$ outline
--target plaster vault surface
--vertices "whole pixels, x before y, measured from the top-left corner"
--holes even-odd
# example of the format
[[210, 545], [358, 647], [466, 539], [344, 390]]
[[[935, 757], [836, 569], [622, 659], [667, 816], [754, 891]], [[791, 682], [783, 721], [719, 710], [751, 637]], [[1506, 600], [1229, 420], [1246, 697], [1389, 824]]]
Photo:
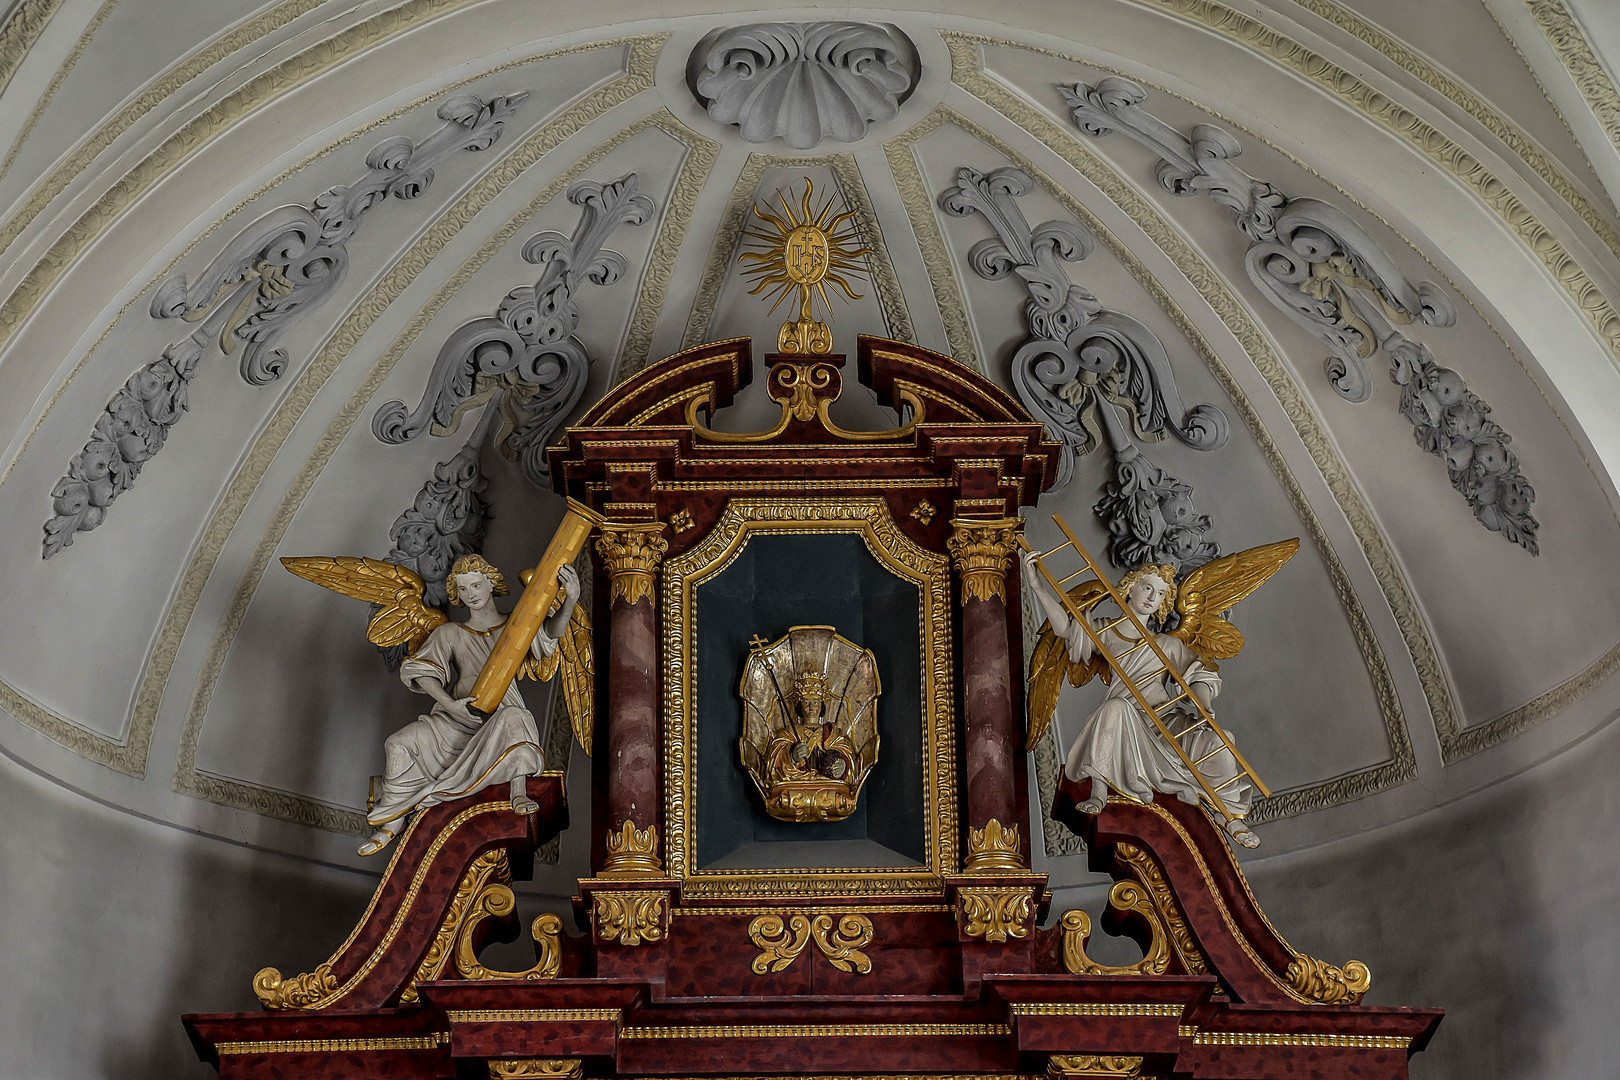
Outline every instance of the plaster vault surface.
[[[1415, 1076], [1573, 1077], [1620, 1047], [1591, 1010], [1620, 987], [1592, 969], [1616, 889], [1615, 856], [1586, 846], [1617, 822], [1601, 770], [1620, 696], [1620, 524], [1613, 473], [1620, 464], [1620, 101], [1612, 72], [1620, 30], [1602, 4], [1476, 0], [1433, 3], [1137, 0], [820, 10], [686, 3], [599, 8], [489, 0], [202, 2], [195, 0], [18, 0], [0, 32], [0, 540], [0, 748], [5, 754], [4, 930], [23, 963], [0, 987], [0, 1076], [171, 1075], [192, 1067], [174, 1014], [251, 1003], [251, 970], [318, 954], [352, 921], [377, 872], [353, 853], [383, 739], [419, 709], [364, 636], [366, 610], [282, 571], [278, 557], [338, 553], [413, 561], [427, 579], [446, 553], [477, 549], [510, 571], [533, 564], [563, 511], [537, 451], [617, 382], [683, 347], [748, 335], [762, 357], [781, 325], [738, 264], [757, 205], [812, 192], [848, 212], [865, 248], [853, 297], [831, 302], [835, 352], [872, 333], [943, 351], [1019, 396], [1066, 445], [1065, 480], [1029, 519], [1032, 538], [1051, 539], [1056, 511], [1120, 568], [1148, 557], [1182, 564], [1297, 535], [1299, 556], [1232, 615], [1249, 645], [1223, 668], [1222, 716], [1275, 795], [1254, 812], [1265, 846], [1244, 856], [1268, 910], [1294, 918], [1308, 951], [1364, 957], [1387, 998], [1451, 1011]], [[805, 79], [751, 95], [737, 89], [762, 24], [816, 25], [873, 59], [841, 67], [796, 30]], [[1096, 908], [1104, 894], [1073, 834], [1047, 820], [1035, 856], [1061, 897]], [[586, 865], [585, 837], [570, 832], [543, 854], [523, 902], [562, 911]], [[529, 691], [551, 767], [586, 792], [591, 773], [548, 686]], [[1031, 764], [1032, 801], [1043, 806], [1089, 698], [1074, 690]], [[833, 416], [847, 429], [894, 427], [898, 419], [852, 379]], [[776, 412], [757, 379], [712, 425], [733, 432], [768, 427]], [[52, 1014], [88, 965], [101, 985], [86, 1034]], [[1455, 925], [1490, 909], [1478, 936], [1459, 946]], [[1586, 868], [1567, 889], [1551, 880], [1572, 859]], [[1521, 976], [1504, 990], [1480, 955]]]

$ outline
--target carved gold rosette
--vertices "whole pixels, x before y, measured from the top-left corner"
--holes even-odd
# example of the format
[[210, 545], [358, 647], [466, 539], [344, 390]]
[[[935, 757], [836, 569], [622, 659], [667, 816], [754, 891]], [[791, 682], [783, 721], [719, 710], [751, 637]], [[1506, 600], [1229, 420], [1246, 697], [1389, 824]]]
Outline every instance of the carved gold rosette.
[[967, 857], [964, 869], [966, 873], [992, 873], [1024, 870], [1018, 825], [1004, 826], [995, 818], [990, 818], [982, 829], [968, 828]]
[[657, 569], [669, 545], [663, 534], [666, 525], [661, 522], [606, 522], [601, 525], [601, 535], [596, 542], [596, 549], [604, 560], [611, 582], [610, 601], [621, 601], [631, 605], [652, 597]]
[[603, 941], [615, 941], [621, 945], [630, 946], [659, 942], [664, 938], [669, 915], [669, 893], [662, 891], [603, 890], [594, 893], [593, 913], [598, 937]]
[[1020, 939], [1028, 936], [1034, 908], [1033, 890], [1027, 886], [964, 886], [957, 890], [962, 932], [970, 938], [982, 938], [989, 943], [1005, 943], [1009, 938]]
[[759, 975], [787, 969], [811, 941], [835, 968], [864, 975], [870, 973], [872, 965], [868, 956], [860, 950], [871, 943], [875, 929], [870, 918], [864, 915], [844, 915], [835, 926], [832, 916], [825, 914], [810, 916], [795, 913], [787, 923], [780, 915], [767, 914], [754, 918], [749, 927], [749, 939], [763, 951], [752, 963], [752, 969]]
[[953, 531], [946, 544], [962, 578], [962, 599], [965, 604], [970, 598], [985, 601], [995, 598], [1007, 602], [1005, 582], [1023, 525], [1021, 517], [985, 520], [957, 519], [952, 521]]
[[617, 832], [608, 832], [605, 841], [607, 856], [601, 871], [602, 876], [657, 875], [663, 871], [658, 855], [658, 834], [656, 825], [651, 825], [645, 830], [636, 829], [633, 822], [627, 820]]

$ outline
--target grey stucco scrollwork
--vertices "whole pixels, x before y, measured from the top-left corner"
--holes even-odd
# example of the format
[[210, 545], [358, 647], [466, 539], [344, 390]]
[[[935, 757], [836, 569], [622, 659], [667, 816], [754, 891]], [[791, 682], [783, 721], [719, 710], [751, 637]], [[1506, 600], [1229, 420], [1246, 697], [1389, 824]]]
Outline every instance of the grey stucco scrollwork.
[[847, 143], [863, 138], [870, 122], [892, 119], [915, 84], [920, 71], [914, 45], [898, 28], [858, 22], [828, 21], [805, 23], [761, 23], [721, 29], [705, 37], [693, 51], [687, 67], [692, 88], [714, 122], [737, 126], [746, 142], [761, 143], [780, 137], [793, 149], [809, 150], [828, 137]]
[[1077, 223], [1055, 220], [1030, 227], [1015, 201], [1035, 186], [1028, 173], [1005, 166], [986, 173], [961, 167], [955, 184], [940, 195], [940, 207], [951, 215], [983, 214], [997, 235], [977, 242], [968, 252], [967, 262], [980, 277], [993, 280], [1016, 274], [1029, 291], [1024, 311], [1028, 337], [1016, 350], [1010, 367], [1014, 386], [1023, 402], [1063, 444], [1054, 490], [1070, 482], [1076, 460], [1106, 440], [1115, 458], [1115, 478], [1096, 509], [1113, 534], [1109, 557], [1119, 565], [1134, 566], [1145, 559], [1175, 563], [1183, 569], [1202, 564], [1219, 551], [1203, 534], [1212, 526], [1209, 517], [1191, 512], [1191, 488], [1151, 464], [1133, 440], [1159, 441], [1169, 434], [1196, 450], [1212, 451], [1226, 444], [1230, 424], [1222, 411], [1206, 402], [1187, 409], [1178, 393], [1168, 352], [1154, 333], [1140, 321], [1104, 307], [1094, 294], [1071, 280], [1062, 264], [1080, 262], [1094, 250], [1093, 237]]
[[399, 399], [382, 404], [372, 419], [372, 433], [382, 442], [401, 445], [430, 429], [438, 436], [454, 433], [465, 411], [500, 394], [503, 425], [497, 441], [503, 452], [520, 460], [530, 482], [548, 488], [544, 444], [584, 393], [589, 367], [586, 349], [574, 334], [580, 321], [576, 295], [586, 280], [609, 287], [628, 270], [623, 256], [602, 246], [620, 224], [641, 225], [653, 217], [654, 201], [638, 191], [635, 173], [607, 184], [585, 179], [568, 188], [567, 199], [581, 208], [581, 218], [571, 238], [554, 231], [539, 232], [524, 243], [522, 257], [543, 267], [537, 283], [510, 291], [493, 316], [471, 320], [452, 332], [438, 354], [421, 400], [413, 411]]
[[43, 556], [49, 558], [73, 542], [74, 534], [98, 528], [112, 502], [131, 487], [144, 465], [162, 449], [170, 430], [189, 406], [188, 385], [205, 355], [215, 349], [226, 356], [238, 353], [241, 378], [255, 387], [275, 381], [287, 371], [288, 357], [276, 344], [285, 332], [334, 294], [349, 266], [348, 242], [354, 238], [366, 213], [388, 198], [415, 199], [432, 184], [435, 166], [458, 151], [485, 151], [500, 138], [507, 120], [528, 95], [520, 93], [490, 98], [462, 94], [444, 101], [436, 112], [445, 125], [420, 144], [400, 135], [377, 144], [365, 158], [369, 172], [357, 182], [327, 190], [309, 207], [294, 205], [274, 209], [238, 233], [192, 283], [178, 272], [159, 284], [149, 308], [152, 317], [202, 324], [191, 335], [166, 347], [161, 356], [132, 374], [95, 423], [92, 436], [52, 491], [54, 516], [46, 523]]
[[1202, 192], [1227, 209], [1249, 242], [1244, 265], [1249, 279], [1276, 308], [1327, 346], [1325, 373], [1335, 392], [1353, 403], [1368, 400], [1373, 389], [1364, 361], [1381, 348], [1391, 363], [1390, 378], [1402, 388], [1400, 411], [1413, 425], [1417, 445], [1444, 460], [1450, 480], [1482, 525], [1537, 555], [1539, 522], [1529, 513], [1535, 495], [1508, 444], [1511, 438], [1489, 417], [1490, 407], [1468, 389], [1462, 375], [1437, 363], [1427, 346], [1409, 339], [1395, 328], [1417, 322], [1440, 327], [1454, 325], [1456, 313], [1448, 297], [1431, 281], [1412, 281], [1350, 215], [1322, 199], [1292, 198], [1233, 164], [1242, 147], [1227, 130], [1198, 123], [1185, 136], [1141, 107], [1147, 93], [1130, 80], [1110, 76], [1094, 85], [1059, 86], [1079, 130], [1096, 138], [1119, 130], [1160, 156], [1156, 179], [1171, 193], [1186, 196]]

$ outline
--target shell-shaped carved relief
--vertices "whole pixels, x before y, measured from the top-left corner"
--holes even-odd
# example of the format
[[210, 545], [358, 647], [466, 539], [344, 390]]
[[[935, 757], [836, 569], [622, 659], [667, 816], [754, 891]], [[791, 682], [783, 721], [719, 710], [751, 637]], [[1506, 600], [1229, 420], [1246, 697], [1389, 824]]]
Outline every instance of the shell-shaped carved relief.
[[860, 140], [871, 122], [891, 119], [918, 79], [919, 69], [915, 47], [899, 29], [866, 23], [830, 21], [806, 23], [762, 23], [722, 29], [708, 35], [694, 50], [688, 65], [690, 83], [714, 122], [737, 126], [745, 140], [759, 144], [780, 136], [793, 149], [809, 150], [828, 137], [844, 142]]
[[739, 742], [742, 763], [761, 793], [768, 813], [779, 820], [806, 822], [843, 820], [855, 811], [862, 785], [877, 759], [879, 743], [875, 708], [881, 688], [873, 654], [838, 635], [832, 626], [798, 626], [769, 646], [757, 637], [746, 664], [739, 692], [743, 700], [743, 732]]

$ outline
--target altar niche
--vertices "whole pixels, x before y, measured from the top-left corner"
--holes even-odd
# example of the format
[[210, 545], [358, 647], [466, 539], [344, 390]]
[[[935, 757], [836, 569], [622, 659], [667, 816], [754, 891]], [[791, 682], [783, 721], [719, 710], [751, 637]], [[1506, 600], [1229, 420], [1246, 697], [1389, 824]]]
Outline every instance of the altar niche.
[[[720, 571], [695, 586], [690, 629], [695, 636], [692, 711], [696, 740], [696, 870], [921, 866], [926, 860], [924, 817], [922, 640], [919, 587], [884, 568], [858, 534], [755, 534]], [[872, 651], [884, 692], [876, 702], [881, 751], [850, 816], [838, 821], [800, 822], [778, 820], [767, 813], [758, 790], [737, 764], [742, 715], [739, 685], [753, 636], [774, 640], [795, 625], [829, 625], [845, 638]]]
[[[834, 503], [803, 499], [733, 499], [706, 540], [664, 564], [664, 625], [685, 627], [684, 641], [665, 641], [666, 812], [669, 866], [692, 883], [760, 877], [792, 891], [793, 871], [815, 869], [821, 890], [840, 876], [855, 876], [877, 891], [938, 891], [956, 856], [954, 784], [957, 735], [952, 692], [949, 559], [913, 544], [896, 527], [882, 498], [850, 498]], [[738, 687], [753, 639], [775, 640], [794, 625], [822, 624], [873, 653], [883, 691], [877, 703], [881, 752], [852, 815], [842, 821], [788, 822], [772, 819], [738, 758], [743, 709]]]

